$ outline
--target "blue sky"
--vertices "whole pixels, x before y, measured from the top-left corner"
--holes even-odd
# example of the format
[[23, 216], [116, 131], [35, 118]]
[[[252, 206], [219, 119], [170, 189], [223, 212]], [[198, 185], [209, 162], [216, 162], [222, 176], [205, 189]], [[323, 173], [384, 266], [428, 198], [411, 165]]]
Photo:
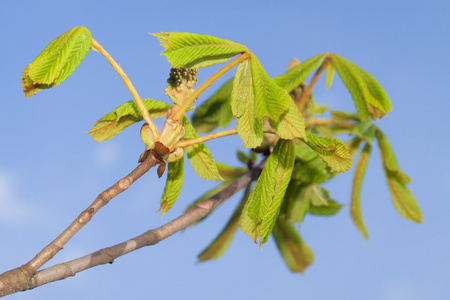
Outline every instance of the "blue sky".
[[[144, 146], [138, 137], [139, 125], [132, 126], [113, 139], [99, 144], [85, 134], [98, 119], [131, 97], [118, 76], [98, 53], [91, 52], [68, 80], [59, 86], [26, 99], [21, 90], [21, 71], [52, 39], [74, 26], [84, 25], [124, 69], [142, 96], [167, 101], [163, 91], [170, 68], [157, 41], [147, 32], [180, 31], [208, 34], [242, 43], [255, 53], [269, 74], [273, 76], [283, 73], [290, 59], [296, 57], [302, 60], [323, 52], [335, 52], [364, 68], [382, 84], [393, 104], [393, 111], [378, 123], [390, 139], [402, 169], [413, 179], [409, 187], [422, 207], [425, 223], [417, 225], [401, 218], [393, 209], [376, 150], [370, 162], [362, 193], [362, 209], [371, 241], [365, 242], [351, 222], [347, 205], [339, 215], [331, 218], [307, 217], [302, 227], [302, 235], [315, 254], [315, 263], [302, 275], [289, 273], [271, 240], [260, 251], [243, 232], [238, 232], [229, 249], [219, 261], [198, 264], [196, 257], [219, 232], [240, 198], [230, 198], [207, 220], [154, 246], [139, 250], [118, 259], [112, 264], [85, 271], [72, 278], [11, 296], [7, 299], [95, 299], [99, 298], [210, 299], [447, 299], [450, 263], [448, 218], [450, 190], [448, 124], [449, 100], [448, 91], [450, 4], [446, 1], [241, 1], [142, 1], [5, 1], [0, 12], [1, 33], [0, 62], [1, 100], [0, 125], [0, 273], [26, 262], [52, 240], [103, 190], [134, 168]], [[88, 225], [77, 234], [55, 258], [54, 262], [66, 261], [123, 241], [159, 226], [178, 216], [189, 203], [214, 184], [201, 179], [188, 166], [182, 194], [173, 208], [161, 220], [157, 212], [164, 181], [151, 172], [101, 210]], [[314, 91], [316, 100], [333, 108], [353, 110], [351, 97], [338, 79], [327, 92], [322, 79]], [[235, 136], [208, 145], [216, 160], [236, 164], [235, 152], [242, 144]], [[333, 198], [342, 203], [349, 203], [352, 171], [333, 180], [328, 186]], [[212, 67], [199, 72], [200, 82], [218, 68]]]

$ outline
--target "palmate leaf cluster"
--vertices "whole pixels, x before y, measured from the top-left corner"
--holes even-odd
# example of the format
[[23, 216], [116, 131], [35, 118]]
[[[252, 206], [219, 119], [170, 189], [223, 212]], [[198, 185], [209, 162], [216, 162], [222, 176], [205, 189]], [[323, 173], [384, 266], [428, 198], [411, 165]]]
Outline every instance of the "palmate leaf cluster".
[[[190, 122], [185, 115], [181, 121], [184, 132], [181, 141], [198, 138], [198, 132], [207, 132], [226, 127], [235, 121], [236, 131], [248, 153], [238, 150], [237, 157], [245, 166], [233, 167], [216, 162], [203, 141], [183, 147], [187, 158], [198, 175], [204, 179], [222, 181], [220, 185], [193, 202], [189, 208], [224, 189], [259, 161], [266, 160], [265, 167], [255, 184], [249, 184], [230, 219], [216, 239], [198, 256], [201, 261], [219, 258], [228, 247], [238, 227], [261, 246], [272, 236], [290, 271], [301, 272], [315, 259], [313, 253], [298, 233], [306, 215], [331, 216], [341, 211], [343, 204], [333, 200], [323, 184], [352, 167], [353, 158], [357, 157], [351, 195], [350, 214], [357, 228], [367, 240], [368, 235], [362, 216], [360, 192], [374, 141], [378, 143], [383, 168], [394, 206], [403, 218], [416, 222], [422, 222], [421, 212], [415, 199], [406, 186], [411, 180], [399, 167], [389, 141], [373, 121], [387, 114], [391, 109], [391, 102], [378, 82], [364, 70], [336, 54], [324, 53], [300, 62], [293, 62], [286, 73], [272, 78], [267, 74], [257, 57], [246, 47], [234, 42], [206, 35], [174, 32], [154, 33], [165, 50], [163, 53], [174, 70], [184, 68], [194, 75], [197, 69], [225, 62], [236, 56], [243, 58], [238, 62], [234, 77], [218, 88], [217, 92], [195, 109]], [[85, 27], [75, 27], [52, 41], [24, 71], [22, 80], [25, 95], [30, 96], [40, 90], [54, 86], [67, 79], [86, 55], [92, 44], [90, 32]], [[302, 97], [305, 90], [305, 81], [316, 69], [315, 78], [325, 69], [326, 89], [330, 88], [337, 74], [349, 91], [357, 113], [334, 111], [317, 103], [312, 96]], [[88, 133], [98, 142], [108, 140], [130, 125], [143, 120], [134, 101], [124, 103], [97, 121]], [[162, 215], [174, 205], [181, 192], [184, 178], [184, 155], [179, 160], [168, 163], [166, 184], [161, 202]], [[175, 104], [144, 98], [143, 103], [152, 119], [167, 116], [184, 101], [169, 96]], [[343, 135], [348, 137], [346, 143], [340, 139]]]

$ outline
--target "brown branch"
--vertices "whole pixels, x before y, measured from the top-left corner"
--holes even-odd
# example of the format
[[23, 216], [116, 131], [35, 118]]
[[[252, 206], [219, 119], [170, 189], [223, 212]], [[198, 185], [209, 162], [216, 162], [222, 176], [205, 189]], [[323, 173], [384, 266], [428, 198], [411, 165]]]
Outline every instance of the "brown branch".
[[12, 293], [30, 288], [32, 280], [31, 279], [35, 272], [58, 253], [69, 240], [86, 224], [90, 221], [93, 215], [113, 198], [125, 190], [151, 168], [157, 164], [157, 159], [150, 155], [129, 174], [121, 179], [111, 187], [99, 194], [90, 206], [85, 210], [53, 241], [36, 255], [32, 260], [18, 268], [6, 272], [0, 275], [0, 297]]
[[0, 296], [20, 291], [31, 289], [52, 282], [60, 280], [73, 276], [77, 273], [96, 266], [113, 262], [115, 258], [119, 257], [133, 251], [146, 246], [154, 245], [181, 230], [201, 219], [227, 199], [246, 186], [252, 181], [259, 177], [265, 164], [266, 160], [265, 158], [258, 166], [250, 170], [237, 179], [226, 188], [210, 198], [204, 201], [199, 203], [179, 217], [160, 227], [146, 232], [141, 235], [116, 245], [99, 250], [95, 252], [68, 262], [58, 264], [38, 272], [29, 280], [28, 285], [12, 290], [4, 291], [0, 288]]

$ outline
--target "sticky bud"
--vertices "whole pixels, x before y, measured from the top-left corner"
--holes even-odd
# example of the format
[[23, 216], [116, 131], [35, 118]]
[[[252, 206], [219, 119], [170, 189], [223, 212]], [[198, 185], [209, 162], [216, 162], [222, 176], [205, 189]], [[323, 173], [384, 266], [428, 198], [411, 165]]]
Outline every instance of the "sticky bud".
[[141, 128], [140, 132], [141, 138], [145, 145], [146, 149], [146, 150], [155, 148], [155, 142], [153, 138], [153, 134], [147, 123], [145, 123]]
[[170, 148], [180, 140], [184, 135], [185, 131], [184, 127], [180, 123], [170, 119], [166, 119], [165, 125], [161, 134], [161, 136], [159, 142], [160, 142], [167, 147]]

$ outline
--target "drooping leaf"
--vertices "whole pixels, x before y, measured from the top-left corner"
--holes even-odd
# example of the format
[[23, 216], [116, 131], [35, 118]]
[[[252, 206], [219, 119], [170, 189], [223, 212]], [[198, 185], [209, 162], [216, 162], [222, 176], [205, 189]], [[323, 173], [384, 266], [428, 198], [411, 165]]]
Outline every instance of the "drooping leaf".
[[231, 99], [231, 93], [233, 86], [233, 78], [224, 84], [207, 100], [197, 107], [191, 119], [192, 120], [192, 124], [195, 128], [197, 132], [208, 132], [213, 130], [218, 127], [227, 127], [233, 116], [230, 105]]
[[292, 100], [288, 93], [282, 88], [276, 84], [274, 80], [270, 78], [255, 55], [251, 54], [250, 58], [251, 64], [251, 71], [255, 101], [254, 109], [256, 118], [261, 119], [264, 117], [270, 117], [273, 121], [278, 121], [279, 117], [289, 108], [290, 103]]
[[[201, 177], [208, 180], [223, 180], [218, 171], [216, 165], [212, 156], [207, 147], [203, 143], [199, 143], [194, 145], [185, 147], [186, 152], [190, 163], [194, 169], [197, 174]], [[185, 134], [182, 139], [188, 139], [198, 137], [196, 132], [192, 125], [187, 118], [188, 117], [183, 117], [182, 124], [185, 129]]]
[[384, 115], [392, 109], [391, 103], [383, 89], [373, 77], [365, 71], [351, 62], [335, 54], [331, 55], [333, 65], [336, 69], [339, 75], [352, 96], [359, 116], [365, 121], [370, 116], [376, 118], [378, 118]]
[[257, 147], [262, 143], [263, 135], [263, 130], [262, 121], [255, 116], [255, 96], [253, 86], [253, 79], [251, 75], [251, 67], [250, 62], [246, 60], [238, 66], [233, 84], [233, 89], [231, 95], [231, 106], [233, 114], [236, 118], [236, 128], [239, 135], [244, 144], [243, 148], [253, 148]]
[[312, 205], [309, 206], [307, 212], [310, 214], [318, 216], [332, 216], [338, 213], [341, 209], [343, 205], [336, 202], [337, 201], [332, 200], [328, 200], [327, 205], [316, 206]]
[[358, 159], [353, 180], [352, 190], [351, 205], [351, 216], [354, 223], [366, 240], [368, 240], [368, 234], [364, 224], [361, 210], [360, 201], [360, 194], [361, 188], [367, 165], [370, 156], [371, 148], [371, 144], [367, 142], [362, 151]]
[[238, 226], [240, 215], [241, 217], [242, 210], [247, 200], [250, 193], [250, 184], [246, 189], [243, 197], [239, 204], [235, 210], [232, 216], [222, 231], [216, 238], [198, 257], [199, 261], [204, 261], [212, 259], [217, 259], [221, 257], [228, 247], [235, 233]]
[[329, 89], [331, 86], [334, 78], [335, 72], [335, 67], [331, 63], [327, 65], [326, 70], [326, 89]]
[[375, 134], [376, 128], [376, 126], [370, 121], [363, 121], [365, 122], [361, 122], [354, 127], [352, 133], [365, 140], [371, 145]]
[[161, 217], [172, 207], [178, 197], [183, 183], [184, 177], [184, 156], [179, 160], [169, 164], [168, 168], [166, 184], [165, 186], [163, 195], [161, 199], [161, 205], [159, 210], [162, 210]]
[[183, 67], [190, 68], [198, 68], [205, 67], [226, 61], [232, 57], [240, 53], [249, 50], [244, 46], [231, 41], [207, 35], [179, 32], [165, 32], [152, 34], [159, 39], [160, 43], [165, 49], [165, 51], [161, 53], [166, 56], [166, 57], [173, 68], [179, 68]]
[[247, 167], [236, 168], [236, 167], [229, 166], [225, 164], [217, 162], [216, 164], [218, 171], [222, 177], [223, 177], [225, 182], [232, 181], [236, 179], [248, 171]]
[[399, 169], [394, 153], [387, 139], [381, 131], [377, 130], [376, 135], [380, 149], [380, 153], [387, 182], [392, 198], [394, 206], [403, 217], [417, 223], [422, 221], [422, 214], [415, 198], [407, 188], [406, 183], [410, 182], [409, 177]]
[[312, 189], [313, 185], [306, 185], [299, 181], [291, 180], [285, 194], [285, 202], [287, 202], [287, 217], [291, 220], [300, 224], [301, 224], [309, 206], [310, 206], [311, 197]]
[[[109, 139], [120, 132], [125, 128], [132, 124], [143, 120], [134, 101], [128, 101], [115, 108], [111, 113], [109, 113], [97, 121], [91, 129], [88, 132], [96, 142], [101, 142]], [[169, 104], [161, 101], [150, 99], [142, 99], [146, 108], [149, 112], [151, 118], [156, 118], [164, 116], [167, 114], [167, 110], [173, 107]]]
[[328, 205], [328, 201], [330, 201], [330, 196], [328, 191], [318, 185], [313, 185], [312, 188], [311, 199], [310, 204], [311, 202], [311, 206], [319, 207], [320, 206], [326, 206]]
[[314, 259], [314, 255], [310, 248], [303, 242], [301, 238], [292, 224], [288, 221], [282, 220], [285, 219], [281, 217], [277, 219], [277, 220], [275, 225], [273, 229], [273, 236], [275, 240], [277, 246], [285, 262], [289, 269], [293, 272], [299, 272], [303, 273], [306, 267], [313, 263]]
[[301, 138], [306, 139], [305, 127], [303, 118], [300, 113], [293, 101], [291, 101], [288, 110], [283, 113], [279, 118], [277, 122], [269, 118], [270, 126], [273, 128], [280, 138], [284, 139], [288, 139]]
[[307, 133], [306, 135], [308, 140], [304, 142], [322, 158], [334, 172], [344, 172], [350, 169], [352, 164], [353, 159], [348, 152], [347, 148], [343, 142], [339, 139], [335, 138], [328, 138], [317, 135]]
[[360, 119], [360, 117], [356, 114], [346, 112], [342, 111], [336, 111], [330, 110], [330, 113], [333, 119], [339, 122], [345, 122], [351, 120], [355, 121], [359, 121]]
[[89, 30], [81, 26], [77, 26], [64, 33], [55, 39], [34, 59], [32, 63], [27, 66], [23, 72], [22, 83], [24, 93], [26, 97], [30, 97], [35, 94], [40, 90], [50, 88], [59, 84], [69, 77], [72, 72], [76, 69], [87, 53], [91, 46], [92, 40]]
[[257, 238], [260, 237], [260, 245], [266, 242], [271, 232], [280, 209], [285, 192], [291, 178], [294, 162], [294, 141], [280, 139], [275, 146], [266, 164], [264, 169], [255, 186], [244, 208], [239, 224], [242, 230], [256, 242]]
[[274, 77], [273, 80], [280, 86], [284, 89], [289, 92], [291, 91], [303, 82], [313, 70], [317, 68], [323, 61], [328, 54], [325, 53], [320, 55], [310, 58], [296, 66], [292, 68], [286, 73], [282, 75]]
[[355, 137], [350, 140], [346, 142], [346, 146], [350, 155], [353, 157], [357, 152], [359, 148], [361, 143], [363, 140], [359, 137]]

